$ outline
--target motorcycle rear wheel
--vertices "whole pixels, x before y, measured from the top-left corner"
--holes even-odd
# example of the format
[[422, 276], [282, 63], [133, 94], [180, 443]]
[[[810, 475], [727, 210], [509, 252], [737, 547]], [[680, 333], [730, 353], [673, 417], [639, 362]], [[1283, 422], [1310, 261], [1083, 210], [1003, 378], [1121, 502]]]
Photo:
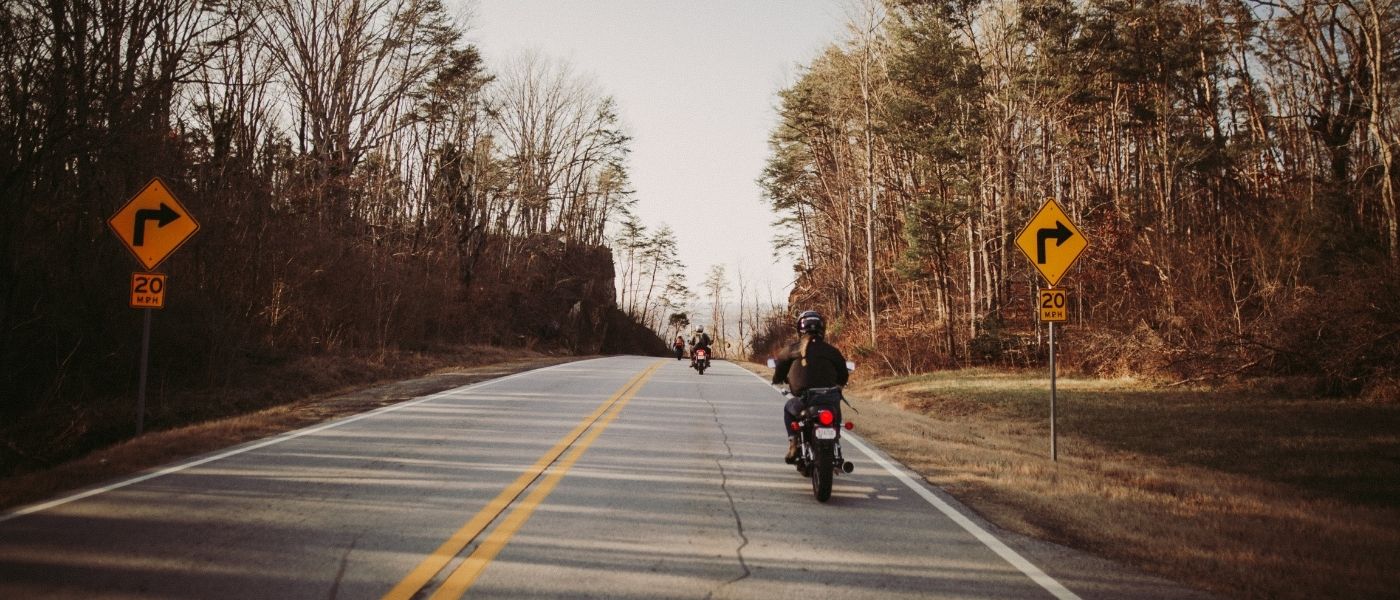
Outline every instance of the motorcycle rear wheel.
[[811, 466], [811, 477], [813, 493], [818, 502], [827, 502], [831, 496], [833, 473], [833, 449], [829, 446], [817, 448], [815, 464]]

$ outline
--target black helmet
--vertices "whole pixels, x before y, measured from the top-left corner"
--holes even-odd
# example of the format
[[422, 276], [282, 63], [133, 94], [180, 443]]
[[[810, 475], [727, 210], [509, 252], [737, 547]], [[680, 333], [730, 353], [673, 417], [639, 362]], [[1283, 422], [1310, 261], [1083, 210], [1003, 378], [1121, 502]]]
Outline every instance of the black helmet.
[[825, 326], [823, 317], [816, 311], [809, 310], [801, 313], [797, 319], [797, 329], [799, 333], [820, 336], [824, 334]]

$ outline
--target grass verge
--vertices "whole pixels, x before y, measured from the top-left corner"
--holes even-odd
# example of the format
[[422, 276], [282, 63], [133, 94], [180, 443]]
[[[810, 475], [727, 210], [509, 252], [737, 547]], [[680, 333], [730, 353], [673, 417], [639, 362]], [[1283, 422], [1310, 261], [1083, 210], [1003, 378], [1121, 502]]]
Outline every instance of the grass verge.
[[1393, 598], [1400, 586], [1400, 404], [1316, 397], [1294, 393], [1286, 380], [1220, 388], [1166, 389], [1131, 380], [1058, 379], [1059, 462], [1049, 461], [1048, 378], [1043, 374], [970, 369], [915, 376], [854, 381], [847, 394], [860, 412], [858, 432], [1001, 527], [1101, 555], [1230, 598]]
[[[147, 433], [49, 468], [43, 468], [0, 478], [0, 509], [19, 506], [179, 460], [308, 426], [337, 417], [345, 416], [476, 382], [526, 370], [577, 360], [581, 357], [547, 356], [526, 350], [473, 347], [462, 353], [405, 356], [389, 361], [380, 360], [378, 369], [366, 364], [362, 357], [318, 357], [277, 371], [271, 380], [288, 382], [302, 377], [301, 388], [329, 390], [296, 398], [285, 398], [273, 406]], [[358, 385], [336, 385], [332, 382], [305, 383], [354, 368]], [[209, 397], [206, 404], [229, 406], [231, 411], [244, 404], [236, 399]], [[233, 396], [249, 395], [253, 392], [246, 388], [224, 391]], [[264, 379], [257, 386], [272, 385]]]

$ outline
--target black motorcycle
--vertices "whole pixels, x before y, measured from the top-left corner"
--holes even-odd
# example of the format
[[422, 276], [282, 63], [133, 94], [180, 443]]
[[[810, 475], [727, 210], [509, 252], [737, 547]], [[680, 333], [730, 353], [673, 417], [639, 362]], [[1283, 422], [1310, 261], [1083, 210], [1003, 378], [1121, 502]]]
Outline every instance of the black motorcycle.
[[854, 465], [843, 457], [840, 442], [841, 428], [851, 430], [854, 426], [853, 422], [843, 421], [841, 408], [842, 396], [840, 387], [810, 389], [805, 393], [804, 406], [792, 426], [799, 437], [799, 450], [795, 463], [798, 473], [810, 478], [814, 495], [819, 502], [825, 502], [830, 498], [834, 474], [853, 472]]
[[699, 348], [694, 351], [695, 355], [692, 367], [695, 368], [702, 376], [706, 369], [710, 367], [710, 363], [709, 352], [707, 348]]
[[684, 350], [683, 346], [677, 345], [673, 347], [675, 356], [678, 361], [682, 359], [684, 354]]

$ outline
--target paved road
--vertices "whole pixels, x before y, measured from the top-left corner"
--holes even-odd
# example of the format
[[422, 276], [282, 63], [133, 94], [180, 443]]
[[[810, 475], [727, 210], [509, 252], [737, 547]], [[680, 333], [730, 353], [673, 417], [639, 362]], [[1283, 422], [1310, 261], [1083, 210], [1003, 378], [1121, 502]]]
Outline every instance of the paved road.
[[450, 597], [537, 598], [578, 597], [617, 598], [1187, 598], [1196, 594], [1082, 554], [997, 531], [941, 493], [915, 480], [853, 435], [845, 445], [858, 470], [837, 479], [832, 501], [814, 502], [807, 482], [781, 461], [780, 398], [758, 378], [733, 364], [719, 363], [702, 377], [680, 362], [637, 357], [616, 357], [565, 364], [462, 388], [181, 463], [144, 479], [35, 511], [0, 516], [0, 598], [430, 598]]

